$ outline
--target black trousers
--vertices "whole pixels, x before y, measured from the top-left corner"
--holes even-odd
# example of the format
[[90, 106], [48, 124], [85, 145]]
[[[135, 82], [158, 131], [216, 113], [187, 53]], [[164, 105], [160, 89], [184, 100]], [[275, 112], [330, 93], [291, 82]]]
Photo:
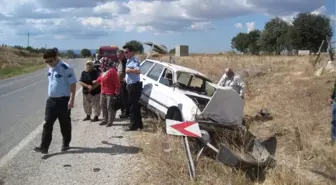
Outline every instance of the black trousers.
[[71, 112], [68, 108], [69, 97], [52, 98], [48, 97], [46, 104], [45, 115], [45, 122], [43, 126], [42, 139], [40, 147], [45, 149], [49, 149], [50, 144], [52, 140], [52, 136], [53, 126], [57, 118], [59, 120], [61, 133], [63, 138], [63, 146], [69, 146], [69, 144], [71, 140], [71, 131], [72, 129], [71, 124], [71, 120], [70, 116]]
[[121, 89], [120, 93], [121, 99], [121, 110], [122, 114], [127, 115], [131, 114], [130, 113], [130, 110], [128, 100], [128, 96], [129, 96], [127, 88], [127, 84], [124, 82], [122, 82], [121, 85]]
[[131, 123], [130, 129], [132, 129], [143, 128], [143, 124], [142, 120], [140, 107], [140, 103], [139, 103], [142, 91], [142, 83], [140, 82], [139, 82], [132, 84], [128, 84], [127, 87], [129, 100], [130, 116], [130, 125]]

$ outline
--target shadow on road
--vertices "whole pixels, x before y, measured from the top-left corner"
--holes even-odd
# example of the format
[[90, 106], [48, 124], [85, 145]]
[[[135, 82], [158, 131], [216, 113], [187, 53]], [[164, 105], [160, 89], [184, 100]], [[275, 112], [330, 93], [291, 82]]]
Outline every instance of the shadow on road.
[[45, 160], [51, 157], [58, 156], [56, 155], [72, 154], [76, 154], [95, 153], [103, 153], [112, 155], [123, 154], [135, 154], [140, 152], [141, 150], [141, 148], [132, 146], [126, 146], [105, 142], [104, 141], [101, 143], [108, 145], [112, 147], [98, 147], [94, 148], [82, 147], [70, 147], [70, 150], [69, 150], [65, 152], [59, 152], [45, 155], [41, 158]]

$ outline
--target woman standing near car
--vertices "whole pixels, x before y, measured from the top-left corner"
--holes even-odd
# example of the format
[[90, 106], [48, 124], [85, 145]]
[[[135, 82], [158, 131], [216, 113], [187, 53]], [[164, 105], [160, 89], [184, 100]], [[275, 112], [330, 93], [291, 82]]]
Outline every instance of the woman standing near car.
[[119, 95], [120, 89], [120, 83], [117, 71], [114, 67], [107, 65], [103, 65], [102, 68], [102, 72], [96, 81], [92, 82], [95, 84], [92, 88], [93, 89], [99, 86], [100, 83], [101, 89], [101, 94], [100, 101], [101, 109], [103, 116], [103, 121], [99, 124], [101, 125], [105, 125], [109, 127], [112, 126], [114, 119], [115, 119], [116, 111], [114, 108], [114, 102], [115, 98]]
[[98, 71], [94, 69], [92, 61], [87, 61], [86, 66], [86, 70], [82, 71], [81, 76], [79, 82], [81, 86], [82, 84], [83, 90], [82, 89], [83, 97], [83, 105], [86, 116], [82, 121], [86, 121], [91, 119], [92, 109], [94, 110], [94, 116], [92, 120], [91, 121], [95, 122], [100, 120], [98, 118], [100, 114], [100, 88], [98, 88], [92, 89], [93, 81], [98, 79], [97, 78], [99, 77], [99, 73]]

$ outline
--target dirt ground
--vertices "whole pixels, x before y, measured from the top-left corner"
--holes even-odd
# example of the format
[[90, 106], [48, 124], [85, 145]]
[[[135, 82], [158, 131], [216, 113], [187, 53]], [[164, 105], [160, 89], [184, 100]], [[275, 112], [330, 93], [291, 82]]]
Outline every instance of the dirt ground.
[[[260, 109], [267, 109], [274, 118], [268, 121], [259, 121], [251, 119], [248, 123], [252, 133], [261, 138], [276, 135], [278, 141], [276, 154], [277, 166], [267, 171], [265, 179], [258, 183], [268, 185], [303, 185], [316, 184], [327, 185], [335, 184], [336, 178], [336, 153], [335, 146], [330, 146], [330, 124], [331, 106], [327, 103], [335, 78], [335, 74], [327, 73], [319, 77], [314, 76], [314, 68], [311, 61], [313, 57], [305, 56], [301, 57], [295, 56], [248, 56], [225, 54], [221, 55], [204, 55], [175, 58], [177, 63], [200, 71], [218, 82], [226, 67], [232, 67], [243, 76], [246, 84], [245, 107], [245, 115], [250, 117], [256, 114]], [[233, 170], [208, 157], [201, 157], [196, 167], [197, 181], [193, 183], [189, 180], [186, 158], [182, 147], [180, 138], [173, 136], [168, 136], [163, 133], [161, 127], [164, 123], [152, 120], [145, 122], [151, 130], [139, 133], [134, 138], [138, 145], [144, 149], [143, 156], [146, 160], [139, 184], [210, 184], [214, 185], [230, 184], [235, 185], [258, 184], [246, 177], [244, 172], [237, 170]], [[168, 56], [160, 56], [161, 60], [168, 61]], [[321, 64], [327, 61], [327, 57], [321, 57]], [[172, 149], [167, 153], [166, 148]]]
[[22, 74], [34, 71], [45, 66], [41, 54], [31, 53], [25, 50], [21, 50], [13, 48], [8, 47], [0, 46], [0, 79]]

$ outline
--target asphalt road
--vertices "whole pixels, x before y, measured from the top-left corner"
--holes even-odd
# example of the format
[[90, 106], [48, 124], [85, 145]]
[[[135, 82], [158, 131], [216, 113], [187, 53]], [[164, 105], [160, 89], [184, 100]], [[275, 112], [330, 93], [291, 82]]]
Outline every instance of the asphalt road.
[[[33, 73], [4, 80], [0, 80], [0, 153], [0, 159], [4, 156], [16, 146], [42, 123], [44, 118], [45, 103], [47, 98], [47, 87], [48, 83], [47, 78], [47, 68], [44, 68]], [[69, 60], [64, 60], [74, 68], [77, 79], [79, 79], [81, 71], [85, 68], [85, 59], [73, 59]], [[80, 87], [77, 83], [77, 88], [81, 88]]]

